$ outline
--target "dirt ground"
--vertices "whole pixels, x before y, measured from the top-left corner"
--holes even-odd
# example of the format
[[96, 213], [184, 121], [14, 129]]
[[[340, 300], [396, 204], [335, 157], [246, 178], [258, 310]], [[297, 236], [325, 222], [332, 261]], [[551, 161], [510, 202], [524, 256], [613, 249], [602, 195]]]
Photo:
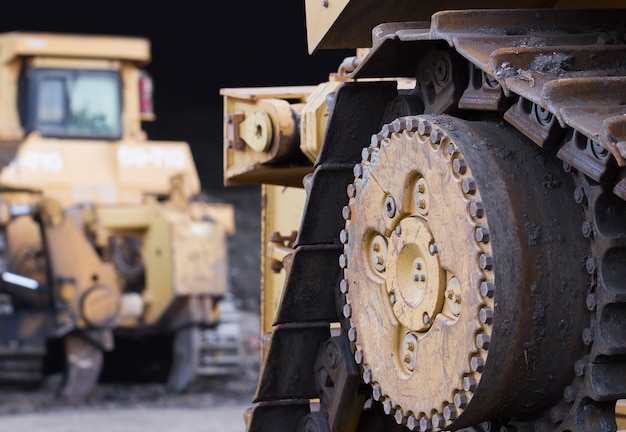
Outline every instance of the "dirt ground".
[[223, 432], [241, 432], [245, 431], [244, 412], [251, 403], [258, 377], [259, 303], [260, 259], [260, 189], [256, 187], [242, 187], [207, 193], [209, 201], [230, 203], [235, 206], [236, 234], [228, 239], [230, 278], [230, 287], [240, 311], [244, 350], [240, 373], [229, 377], [205, 379], [183, 394], [171, 394], [166, 391], [164, 384], [154, 383], [148, 384], [100, 383], [88, 399], [79, 403], [60, 400], [53, 394], [61, 380], [61, 376], [50, 376], [42, 387], [29, 391], [20, 390], [0, 389], [0, 432], [10, 431], [31, 432], [125, 431], [134, 432], [198, 432], [202, 431]]

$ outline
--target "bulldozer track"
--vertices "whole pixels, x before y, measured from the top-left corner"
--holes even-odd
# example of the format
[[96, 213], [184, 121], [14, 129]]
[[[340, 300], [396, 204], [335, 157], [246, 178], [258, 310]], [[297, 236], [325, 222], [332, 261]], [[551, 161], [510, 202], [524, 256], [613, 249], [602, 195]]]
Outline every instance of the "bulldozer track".
[[[572, 364], [566, 366], [575, 378], [563, 388], [561, 400], [532, 420], [489, 419], [463, 430], [539, 431], [582, 432], [615, 430], [615, 402], [626, 397], [626, 335], [624, 319], [626, 315], [626, 223], [626, 177], [623, 169], [626, 153], [626, 52], [623, 30], [624, 11], [474, 11], [446, 12], [435, 15], [428, 30], [422, 26], [382, 25], [370, 54], [353, 75], [357, 78], [411, 76], [418, 70], [418, 83], [414, 92], [425, 101], [425, 113], [448, 114], [467, 120], [505, 121], [546, 152], [555, 153], [576, 182], [573, 196], [562, 197], [582, 205], [585, 220], [576, 234], [588, 239], [589, 250], [580, 265], [587, 274], [585, 295], [573, 300], [584, 303], [589, 319], [579, 336], [586, 352]], [[339, 112], [341, 106], [359, 110], [358, 105], [342, 104], [340, 98], [357, 95], [359, 87], [346, 84], [337, 94], [324, 147], [309, 185], [306, 209], [296, 245], [296, 260], [299, 253], [306, 276], [290, 267], [283, 297], [295, 299], [299, 312], [277, 323], [264, 364], [248, 427], [249, 431], [296, 430], [299, 425], [307, 430], [337, 430], [332, 423], [336, 409], [331, 396], [321, 397], [322, 413], [309, 413], [309, 400], [319, 397], [324, 386], [316, 376], [315, 353], [319, 345], [338, 332], [330, 332], [333, 321], [342, 323], [340, 336], [350, 340], [355, 363], [362, 364], [366, 354], [358, 344], [358, 334], [350, 323], [352, 308], [346, 297], [349, 288], [344, 271], [350, 264], [341, 244], [348, 242], [343, 225], [354, 213], [347, 201], [355, 197], [354, 179], [363, 176], [363, 168], [379, 142], [408, 128], [406, 120], [393, 122], [383, 114], [359, 107], [372, 118], [357, 122]], [[444, 430], [452, 414], [421, 422], [386, 401], [384, 392], [370, 387], [372, 372], [367, 368], [361, 368], [363, 383], [357, 392], [382, 403], [377, 407], [403, 428], [423, 431]], [[390, 102], [384, 86], [379, 86], [380, 99]], [[377, 430], [362, 421], [356, 430]], [[361, 416], [360, 409], [352, 408], [345, 416]], [[309, 287], [317, 287], [318, 296], [306, 296]], [[305, 221], [325, 221], [312, 229]], [[320, 268], [319, 263], [334, 262], [338, 265]], [[401, 112], [397, 118], [421, 113]], [[317, 254], [314, 259], [306, 259], [313, 249]], [[413, 61], [393, 62], [394, 57]], [[287, 314], [281, 305], [278, 316]]]

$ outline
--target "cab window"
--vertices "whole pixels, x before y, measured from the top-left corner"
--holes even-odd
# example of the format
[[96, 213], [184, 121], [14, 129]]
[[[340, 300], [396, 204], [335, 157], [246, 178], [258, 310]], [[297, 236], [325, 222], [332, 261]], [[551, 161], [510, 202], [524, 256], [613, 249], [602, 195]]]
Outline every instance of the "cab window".
[[119, 74], [114, 71], [99, 71], [48, 69], [33, 69], [27, 78], [26, 91], [25, 127], [29, 133], [37, 129], [43, 136], [54, 137], [108, 139], [117, 139], [121, 137], [121, 90]]

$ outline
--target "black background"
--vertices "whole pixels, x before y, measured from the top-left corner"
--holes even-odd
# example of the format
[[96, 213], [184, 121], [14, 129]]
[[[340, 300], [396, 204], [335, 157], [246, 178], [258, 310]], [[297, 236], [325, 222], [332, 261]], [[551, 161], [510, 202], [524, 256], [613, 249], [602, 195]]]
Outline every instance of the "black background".
[[182, 140], [190, 143], [204, 190], [217, 192], [222, 189], [222, 100], [219, 94], [219, 88], [238, 87], [316, 84], [326, 80], [329, 73], [335, 71], [346, 52], [320, 52], [310, 56], [307, 51], [304, 6], [304, 0], [243, 1], [183, 0], [160, 2], [141, 0], [115, 1], [67, 1], [36, 0], [5, 2], [0, 11], [0, 31], [36, 31], [141, 36], [151, 40], [152, 61], [146, 68], [154, 78], [156, 122], [143, 124], [151, 140]]

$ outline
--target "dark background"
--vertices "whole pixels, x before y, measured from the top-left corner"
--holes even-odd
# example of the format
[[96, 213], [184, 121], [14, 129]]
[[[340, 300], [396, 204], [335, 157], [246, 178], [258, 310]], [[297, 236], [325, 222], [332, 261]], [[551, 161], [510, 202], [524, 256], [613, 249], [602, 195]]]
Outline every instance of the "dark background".
[[326, 51], [309, 56], [306, 45], [304, 0], [241, 1], [187, 0], [160, 2], [142, 0], [80, 1], [31, 0], [4, 2], [0, 21], [0, 31], [41, 31], [142, 36], [151, 39], [152, 61], [146, 68], [152, 74], [155, 84], [155, 102], [156, 122], [143, 124], [151, 140], [182, 140], [190, 143], [204, 190], [211, 191], [222, 190], [222, 105], [219, 88], [236, 87], [316, 84], [326, 80], [329, 73], [336, 70], [345, 53]]
[[183, 0], [160, 2], [143, 0], [79, 1], [32, 0], [4, 2], [0, 18], [0, 32], [26, 31], [78, 33], [147, 37], [151, 42], [152, 62], [145, 67], [154, 79], [154, 107], [157, 121], [143, 124], [149, 139], [186, 141], [190, 144], [204, 191], [212, 202], [225, 202], [235, 205], [236, 234], [228, 240], [230, 287], [242, 309], [257, 312], [259, 307], [260, 253], [260, 188], [256, 186], [224, 188], [222, 172], [222, 129], [223, 107], [219, 88], [316, 84], [328, 80], [328, 74], [335, 71], [348, 52], [321, 52], [310, 56], [307, 51], [304, 6], [304, 0], [228, 0]]

